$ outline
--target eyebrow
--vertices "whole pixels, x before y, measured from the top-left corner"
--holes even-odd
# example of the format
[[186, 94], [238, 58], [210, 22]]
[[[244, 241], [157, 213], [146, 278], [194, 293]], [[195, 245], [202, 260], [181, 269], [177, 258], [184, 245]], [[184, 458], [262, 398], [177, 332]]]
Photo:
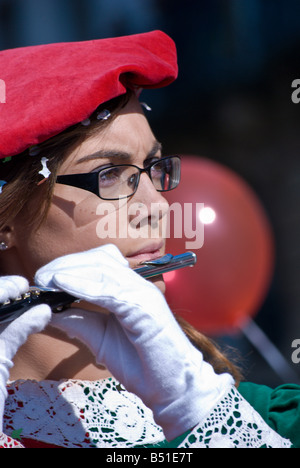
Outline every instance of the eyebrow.
[[[88, 155], [84, 156], [77, 161], [76, 164], [79, 164], [86, 161], [93, 160], [101, 158], [115, 158], [127, 160], [131, 158], [132, 156], [130, 153], [116, 150], [100, 150], [96, 152]], [[155, 141], [153, 146], [149, 153], [147, 155], [146, 159], [149, 159], [155, 156], [160, 151], [162, 151], [162, 145], [159, 141]]]

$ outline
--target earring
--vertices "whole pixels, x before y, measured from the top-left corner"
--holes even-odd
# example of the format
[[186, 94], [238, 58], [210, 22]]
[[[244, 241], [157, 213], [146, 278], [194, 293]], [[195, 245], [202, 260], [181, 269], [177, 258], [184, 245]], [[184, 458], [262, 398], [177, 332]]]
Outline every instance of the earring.
[[8, 247], [6, 243], [2, 241], [1, 243], [0, 241], [0, 250], [3, 251], [7, 249]]

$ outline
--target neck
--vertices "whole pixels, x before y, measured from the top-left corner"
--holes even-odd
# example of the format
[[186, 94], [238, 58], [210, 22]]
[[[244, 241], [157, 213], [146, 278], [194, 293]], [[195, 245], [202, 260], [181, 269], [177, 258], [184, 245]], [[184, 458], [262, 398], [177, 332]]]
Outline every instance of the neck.
[[28, 267], [25, 258], [23, 262], [23, 260], [17, 249], [13, 247], [1, 253], [0, 272], [0, 276], [18, 275], [27, 278], [31, 285], [33, 283], [34, 272], [28, 270]]
[[77, 340], [71, 340], [61, 331], [48, 327], [43, 333], [32, 335], [28, 338], [27, 342], [20, 348], [14, 359], [14, 366], [11, 371], [10, 380], [27, 379], [31, 379], [39, 381], [44, 380], [53, 380], [57, 381], [62, 379], [99, 380], [112, 375], [104, 368], [96, 364], [93, 356], [87, 348]]

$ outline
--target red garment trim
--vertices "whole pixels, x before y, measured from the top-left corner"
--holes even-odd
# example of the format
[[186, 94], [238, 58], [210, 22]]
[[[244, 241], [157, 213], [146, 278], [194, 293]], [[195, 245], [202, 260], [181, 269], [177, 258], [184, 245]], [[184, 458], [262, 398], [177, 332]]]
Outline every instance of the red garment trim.
[[26, 448], [64, 448], [59, 446], [38, 441], [30, 439], [24, 439], [22, 438], [20, 442]]

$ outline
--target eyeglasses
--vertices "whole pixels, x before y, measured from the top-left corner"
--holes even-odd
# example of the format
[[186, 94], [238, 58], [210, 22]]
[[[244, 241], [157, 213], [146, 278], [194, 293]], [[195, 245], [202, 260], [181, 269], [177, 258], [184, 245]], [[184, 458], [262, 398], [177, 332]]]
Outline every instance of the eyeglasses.
[[150, 178], [156, 190], [160, 192], [170, 191], [178, 186], [180, 179], [180, 173], [181, 161], [179, 156], [169, 156], [154, 161], [145, 168], [141, 168], [134, 165], [116, 165], [102, 168], [97, 171], [90, 173], [63, 175], [58, 176], [56, 180], [57, 183], [71, 186], [83, 189], [93, 193], [105, 200], [117, 200], [130, 197], [136, 192], [140, 179], [141, 174], [146, 172]]

